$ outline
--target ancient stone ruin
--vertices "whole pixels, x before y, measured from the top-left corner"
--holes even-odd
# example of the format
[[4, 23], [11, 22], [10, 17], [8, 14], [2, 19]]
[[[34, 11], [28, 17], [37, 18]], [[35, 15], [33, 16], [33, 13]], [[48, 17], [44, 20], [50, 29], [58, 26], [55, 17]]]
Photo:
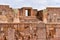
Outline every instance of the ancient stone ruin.
[[60, 40], [60, 8], [56, 7], [57, 8], [53, 7], [47, 7], [47, 8], [43, 10], [39, 10], [39, 11], [36, 9], [31, 8], [33, 7], [25, 7], [14, 9], [12, 8], [8, 5], [0, 5], [0, 40]]

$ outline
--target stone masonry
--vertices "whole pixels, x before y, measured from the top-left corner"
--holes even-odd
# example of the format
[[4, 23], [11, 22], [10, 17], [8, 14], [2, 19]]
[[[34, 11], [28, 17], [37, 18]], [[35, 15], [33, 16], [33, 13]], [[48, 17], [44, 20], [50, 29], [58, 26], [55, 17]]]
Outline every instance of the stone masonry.
[[43, 10], [39, 10], [39, 11], [36, 9], [31, 8], [33, 7], [25, 7], [14, 9], [12, 8], [8, 5], [0, 5], [0, 40], [60, 40], [60, 8], [54, 7], [47, 7], [47, 8]]

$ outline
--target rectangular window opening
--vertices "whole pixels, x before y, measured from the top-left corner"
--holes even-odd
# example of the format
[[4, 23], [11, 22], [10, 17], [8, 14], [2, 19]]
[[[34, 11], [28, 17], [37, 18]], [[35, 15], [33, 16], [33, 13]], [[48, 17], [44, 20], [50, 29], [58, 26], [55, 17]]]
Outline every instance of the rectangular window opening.
[[31, 11], [29, 10], [25, 10], [25, 16], [31, 16]]

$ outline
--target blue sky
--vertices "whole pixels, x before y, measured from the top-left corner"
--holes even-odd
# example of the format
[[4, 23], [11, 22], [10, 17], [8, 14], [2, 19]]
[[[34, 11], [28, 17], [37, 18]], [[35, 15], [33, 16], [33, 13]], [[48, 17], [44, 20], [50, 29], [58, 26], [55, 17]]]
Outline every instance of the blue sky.
[[9, 5], [14, 8], [18, 8], [25, 7], [31, 7], [39, 9], [43, 9], [49, 6], [60, 6], [60, 0], [0, 0], [0, 4], [3, 5]]

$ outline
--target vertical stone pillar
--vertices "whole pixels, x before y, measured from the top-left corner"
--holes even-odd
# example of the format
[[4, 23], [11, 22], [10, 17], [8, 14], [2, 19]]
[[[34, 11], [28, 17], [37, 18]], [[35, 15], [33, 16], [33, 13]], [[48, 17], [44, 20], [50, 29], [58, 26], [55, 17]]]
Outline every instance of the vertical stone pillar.
[[22, 12], [22, 16], [25, 16], [25, 9], [23, 7]]
[[7, 38], [8, 36], [7, 40], [15, 40], [15, 35], [14, 37], [15, 30], [11, 28], [9, 28], [8, 30], [8, 34]]

